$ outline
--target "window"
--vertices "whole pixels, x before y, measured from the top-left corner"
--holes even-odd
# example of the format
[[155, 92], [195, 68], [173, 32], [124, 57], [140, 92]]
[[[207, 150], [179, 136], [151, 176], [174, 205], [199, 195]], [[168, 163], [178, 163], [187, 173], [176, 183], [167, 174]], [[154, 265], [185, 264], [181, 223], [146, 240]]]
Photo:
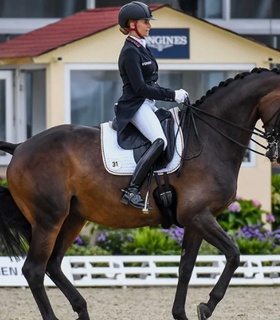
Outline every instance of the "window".
[[0, 0], [0, 18], [62, 18], [73, 14], [82, 10], [86, 9], [86, 0], [29, 0]]
[[[13, 115], [12, 92], [12, 71], [0, 71], [0, 140], [9, 141], [9, 142], [13, 141]], [[0, 165], [9, 163], [10, 156], [2, 151], [0, 151]]]
[[18, 34], [1, 34], [0, 32], [0, 43], [5, 42], [14, 38], [20, 35]]
[[[5, 122], [6, 116], [6, 94], [5, 96], [6, 88], [6, 81], [2, 79], [0, 79], [0, 139], [2, 140], [6, 140], [6, 120]], [[2, 155], [5, 153], [1, 151], [0, 150], [0, 155]]]
[[[70, 72], [71, 102], [71, 123], [85, 125], [94, 126], [106, 121], [112, 120], [114, 116], [114, 105], [122, 94], [122, 84], [118, 71], [90, 70], [73, 70]], [[185, 77], [182, 72], [176, 71], [162, 71], [160, 74], [160, 82], [161, 86], [169, 88], [181, 88], [183, 83], [183, 78]], [[174, 103], [158, 101], [157, 105], [160, 107], [169, 108], [175, 105]]]
[[[94, 126], [104, 122], [112, 120], [114, 116], [114, 105], [122, 94], [122, 85], [118, 70], [82, 70], [82, 68], [76, 70], [70, 69], [70, 105], [71, 123], [76, 124]], [[204, 95], [206, 91], [217, 85], [222, 81], [234, 76], [241, 71], [230, 72], [226, 71], [171, 71], [163, 70], [159, 72], [159, 82], [161, 86], [174, 89], [185, 88], [189, 92], [192, 102]], [[254, 165], [252, 152], [248, 151], [244, 159], [246, 166], [250, 166]], [[161, 101], [157, 101], [157, 106], [167, 108], [174, 107], [175, 103]]]
[[46, 79], [45, 70], [32, 70], [28, 71], [25, 71], [24, 79], [26, 90], [25, 102], [26, 110], [26, 138], [29, 138], [34, 135], [46, 129]]
[[207, 19], [221, 19], [223, 14], [223, 9], [222, 0], [200, 0], [198, 3], [198, 16]]
[[122, 91], [118, 71], [88, 70], [73, 70], [71, 73], [71, 122], [75, 124], [87, 125], [92, 126], [100, 124], [102, 122], [112, 120], [114, 115], [114, 105], [120, 96]]
[[[118, 6], [122, 6], [131, 1], [127, 0], [95, 0], [95, 3], [96, 7], [107, 7]], [[145, 3], [148, 5], [161, 3], [170, 5], [170, 6], [178, 8], [179, 7], [178, 2], [178, 0], [160, 0], [162, 1], [154, 0], [143, 0], [141, 1]]]
[[253, 34], [247, 35], [246, 34], [243, 36], [253, 39], [258, 42], [269, 46], [275, 48], [279, 50], [280, 48], [280, 35], [270, 35], [272, 34], [260, 35]]
[[247, 1], [241, 0], [231, 0], [231, 18], [242, 19], [271, 19], [280, 18], [280, 0], [245, 0]]

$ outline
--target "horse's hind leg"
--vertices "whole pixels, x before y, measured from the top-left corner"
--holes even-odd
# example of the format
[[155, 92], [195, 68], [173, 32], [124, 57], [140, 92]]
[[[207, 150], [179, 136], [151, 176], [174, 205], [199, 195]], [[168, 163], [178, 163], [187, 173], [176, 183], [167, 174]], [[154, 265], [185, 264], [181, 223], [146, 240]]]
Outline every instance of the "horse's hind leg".
[[61, 263], [64, 255], [69, 246], [71, 245], [81, 230], [85, 223], [85, 220], [77, 215], [71, 215], [71, 212], [66, 219], [61, 229], [58, 237], [52, 254], [49, 260], [47, 267], [47, 274], [56, 285], [63, 293], [66, 297], [70, 303], [73, 309], [78, 315], [80, 320], [88, 320], [90, 319], [88, 314], [86, 301], [72, 284], [63, 273], [61, 269]]
[[185, 313], [185, 305], [188, 287], [191, 276], [195, 263], [196, 259], [202, 240], [202, 238], [195, 232], [191, 229], [186, 227], [184, 232], [184, 236], [182, 246], [182, 251], [180, 263], [179, 268], [179, 275], [175, 298], [173, 306], [172, 312], [174, 319], [179, 320], [186, 320], [188, 319]]
[[22, 271], [28, 283], [42, 316], [43, 320], [57, 320], [49, 301], [44, 286], [44, 279], [47, 263], [53, 249], [54, 243], [56, 239], [59, 227], [55, 224], [50, 223], [46, 223], [42, 225], [37, 225], [33, 228], [32, 233], [32, 239], [29, 251], [22, 269]]
[[235, 270], [238, 268], [240, 260], [240, 253], [238, 249], [234, 243], [220, 226], [216, 220], [210, 212], [206, 212], [196, 216], [192, 221], [192, 226], [197, 232], [201, 237], [218, 249], [225, 255], [226, 259], [226, 264], [224, 269], [218, 281], [210, 293], [210, 297], [207, 303], [201, 303], [198, 307], [198, 316], [199, 320], [205, 320], [209, 318], [212, 314], [214, 310], [217, 305], [223, 298]]
[[10, 186], [13, 190], [13, 196], [16, 195], [17, 199], [17, 203], [26, 217], [32, 225], [32, 237], [27, 257], [23, 266], [22, 271], [28, 283], [42, 316], [43, 320], [55, 320], [57, 319], [52, 308], [44, 286], [44, 279], [48, 262], [53, 251], [56, 240], [62, 226], [70, 210], [70, 197], [63, 189], [56, 185], [56, 192], [53, 192], [53, 186], [49, 187], [46, 183], [44, 184], [45, 192], [44, 194], [37, 185], [37, 188], [20, 188], [20, 184], [15, 184], [13, 179], [10, 179]]

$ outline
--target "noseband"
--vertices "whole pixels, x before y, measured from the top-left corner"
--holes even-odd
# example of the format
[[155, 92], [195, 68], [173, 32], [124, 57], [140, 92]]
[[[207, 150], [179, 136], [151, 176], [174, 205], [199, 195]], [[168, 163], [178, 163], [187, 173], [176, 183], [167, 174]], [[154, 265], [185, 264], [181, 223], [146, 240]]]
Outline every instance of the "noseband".
[[278, 110], [269, 121], [264, 124], [263, 127], [269, 122], [276, 116], [276, 120], [273, 128], [272, 131], [266, 131], [265, 133], [265, 137], [268, 143], [267, 150], [265, 154], [265, 156], [269, 158], [271, 162], [275, 162], [280, 163], [280, 142], [279, 144], [280, 136], [280, 110]]

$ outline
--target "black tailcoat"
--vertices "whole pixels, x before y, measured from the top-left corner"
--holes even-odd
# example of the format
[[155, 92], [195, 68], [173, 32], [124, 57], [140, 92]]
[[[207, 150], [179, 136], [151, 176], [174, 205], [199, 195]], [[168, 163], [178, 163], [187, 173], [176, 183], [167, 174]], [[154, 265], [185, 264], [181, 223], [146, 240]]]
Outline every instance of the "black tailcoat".
[[118, 63], [120, 75], [123, 82], [123, 93], [116, 106], [115, 110], [116, 114], [118, 137], [118, 142], [121, 147], [125, 149], [131, 149], [132, 146], [140, 146], [148, 142], [142, 135], [134, 136], [135, 127], [130, 122], [130, 121], [136, 112], [146, 99], [169, 101], [174, 101], [175, 91], [173, 90], [161, 87], [157, 84], [158, 76], [158, 65], [153, 55], [149, 49], [144, 47], [131, 37], [127, 37], [120, 54]]

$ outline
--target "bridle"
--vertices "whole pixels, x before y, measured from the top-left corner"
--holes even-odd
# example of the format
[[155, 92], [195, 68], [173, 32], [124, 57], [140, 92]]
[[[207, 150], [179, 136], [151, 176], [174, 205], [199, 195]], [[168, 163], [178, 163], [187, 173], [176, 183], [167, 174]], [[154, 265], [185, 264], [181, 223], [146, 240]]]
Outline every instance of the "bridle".
[[[195, 133], [201, 147], [200, 152], [196, 155], [190, 158], [186, 158], [186, 149], [185, 147], [183, 158], [182, 160], [189, 160], [197, 157], [201, 154], [203, 147], [202, 141], [199, 136], [196, 123], [195, 118], [199, 119], [224, 137], [234, 143], [244, 148], [262, 156], [269, 158], [271, 162], [275, 162], [280, 163], [280, 109], [276, 111], [274, 115], [263, 125], [264, 131], [259, 129], [256, 127], [252, 130], [241, 126], [233, 122], [214, 115], [208, 112], [193, 105], [189, 101], [185, 101], [182, 109], [181, 126], [182, 130], [185, 126], [185, 118], [189, 118], [188, 119], [189, 124], [192, 123]], [[267, 151], [263, 153], [253, 149], [248, 146], [241, 143], [230, 136], [221, 131], [218, 127], [213, 125], [203, 117], [202, 118], [201, 114], [207, 115], [207, 116], [218, 120], [231, 126], [243, 131], [259, 137], [266, 140], [267, 144], [268, 145], [264, 145], [251, 137], [250, 141], [252, 141]], [[270, 131], [265, 130], [265, 126], [276, 116], [277, 117], [273, 129]]]
[[268, 141], [267, 151], [264, 155], [269, 158], [271, 162], [275, 162], [280, 163], [280, 114], [280, 110], [277, 110], [271, 118], [263, 124], [263, 129], [275, 116], [276, 120], [273, 128], [271, 131], [267, 131], [265, 132], [267, 143]]

